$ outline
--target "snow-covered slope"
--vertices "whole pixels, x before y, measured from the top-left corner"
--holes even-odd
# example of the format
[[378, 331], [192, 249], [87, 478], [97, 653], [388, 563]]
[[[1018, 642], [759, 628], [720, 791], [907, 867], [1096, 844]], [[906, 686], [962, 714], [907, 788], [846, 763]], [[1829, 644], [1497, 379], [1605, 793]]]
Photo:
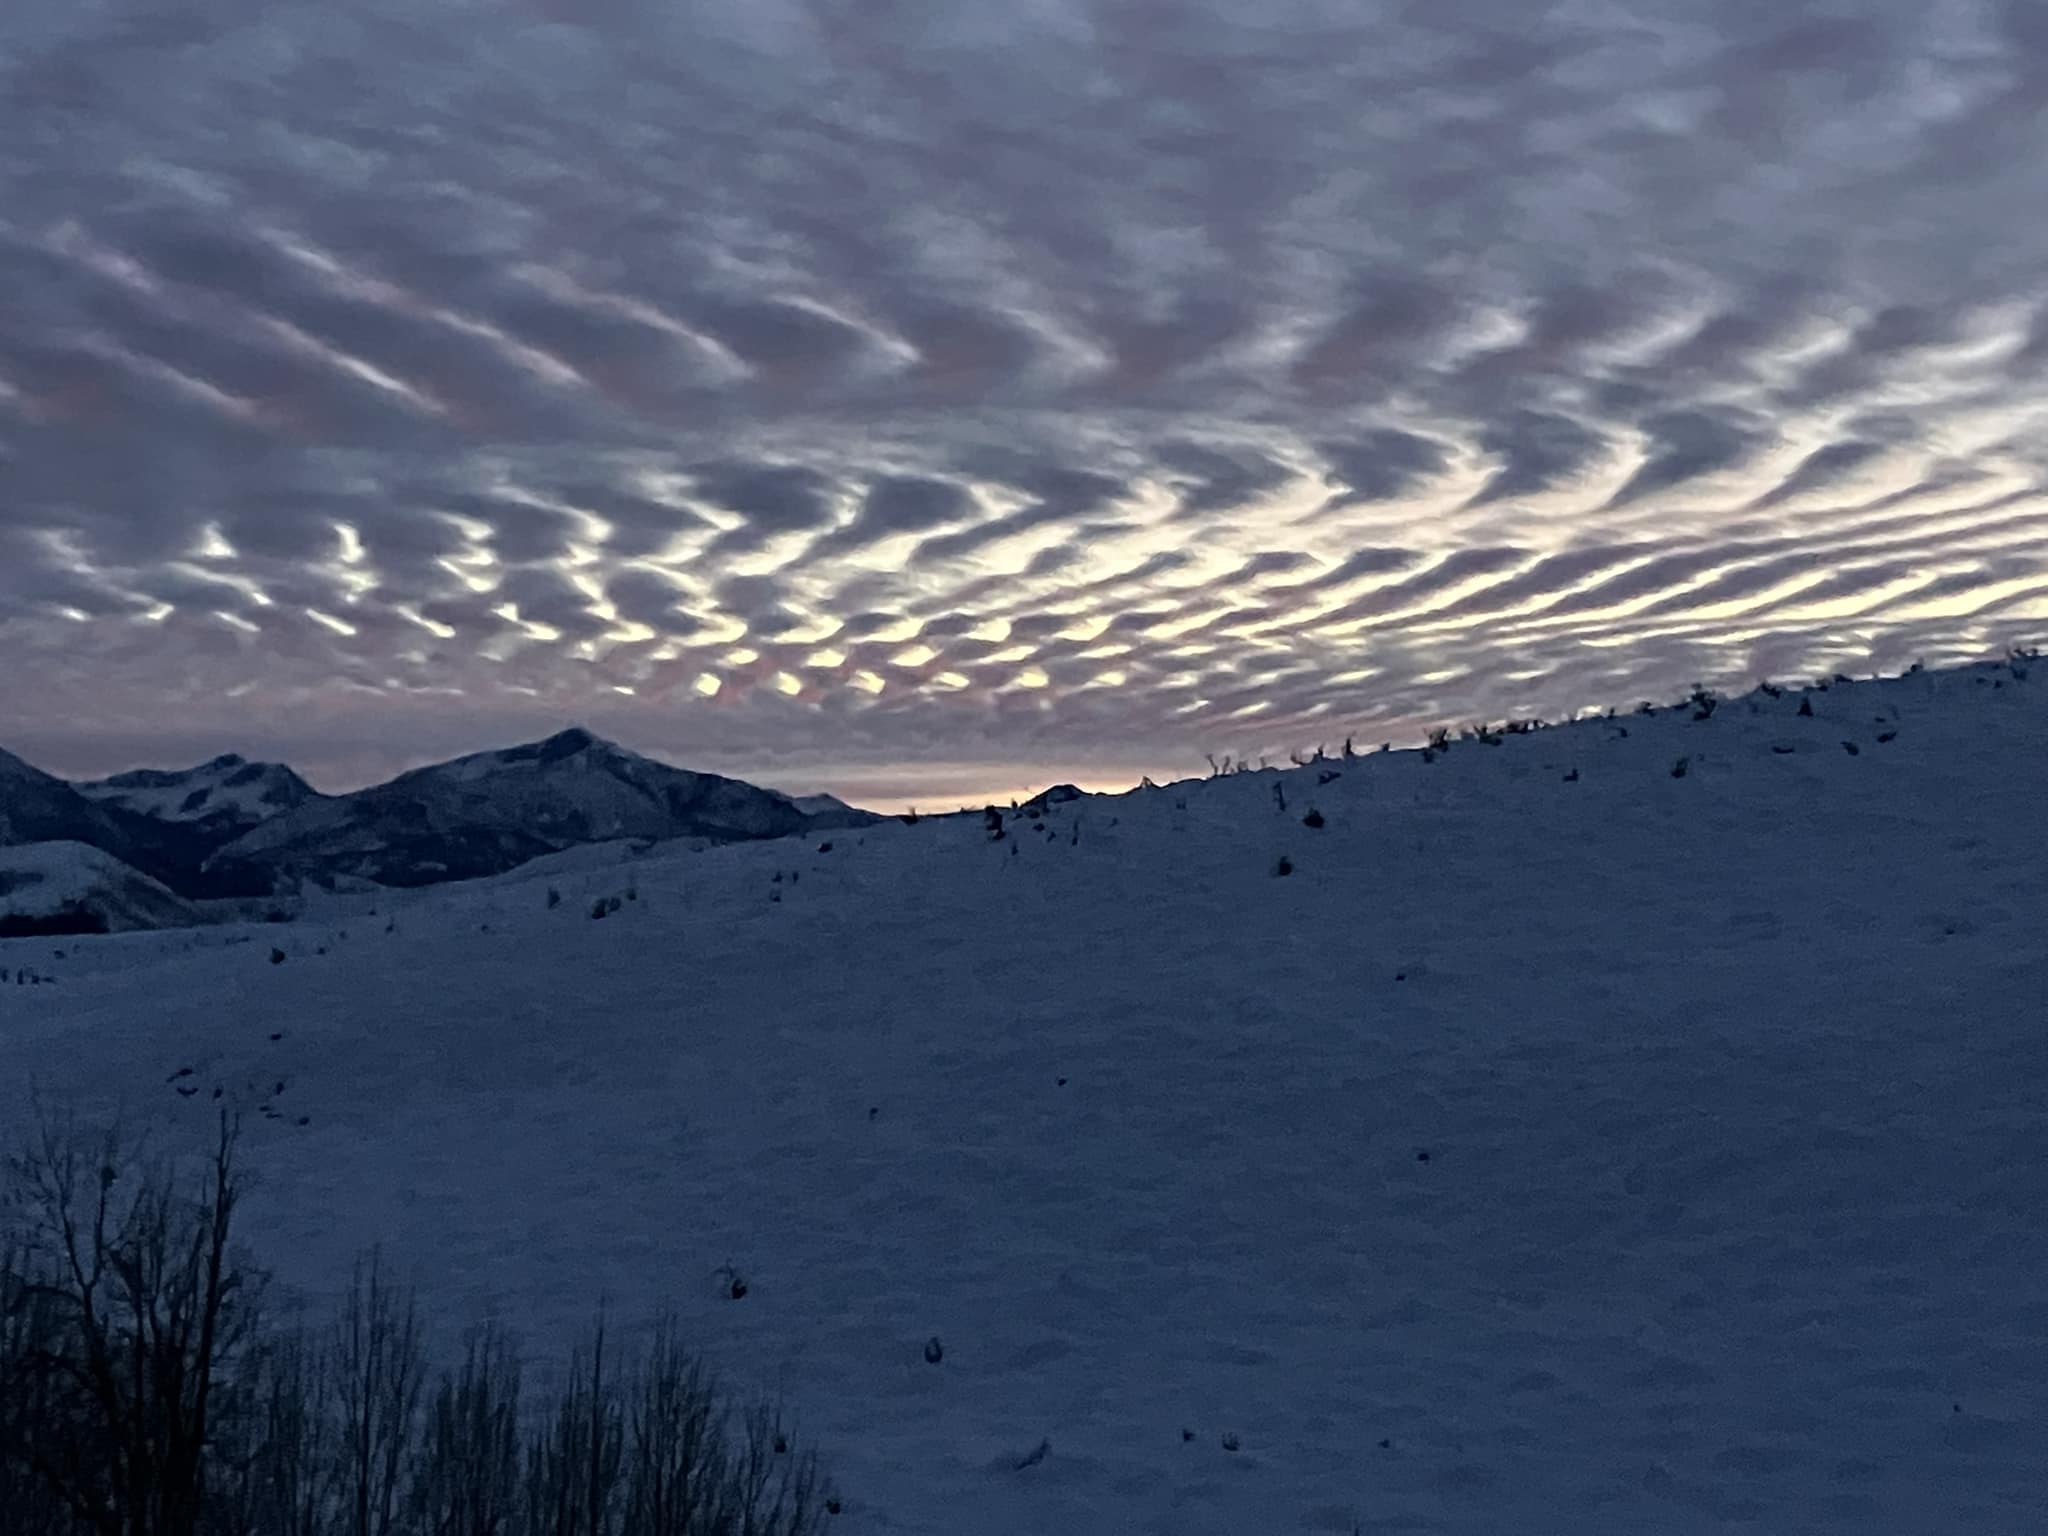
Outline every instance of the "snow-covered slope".
[[186, 924], [197, 921], [196, 910], [165, 887], [96, 847], [61, 840], [0, 848], [0, 936], [23, 932], [112, 932]]
[[[416, 893], [374, 919], [86, 942], [0, 944], [58, 984], [0, 995], [0, 1124], [20, 1124], [30, 1083], [77, 1113], [154, 1120], [162, 1141], [204, 1137], [211, 1103], [164, 1086], [181, 1066], [252, 1110], [246, 1236], [291, 1285], [330, 1296], [371, 1241], [418, 1278], [443, 1335], [493, 1314], [551, 1353], [606, 1297], [623, 1325], [669, 1304], [735, 1382], [782, 1393], [830, 1458], [857, 1536], [1323, 1533], [2028, 1533], [2048, 1507], [2048, 1155], [2048, 671], [2002, 665], [1673, 710], [1479, 742], [1053, 805], [989, 838], [976, 817], [903, 824]], [[713, 1272], [730, 1262], [751, 1282], [737, 1302]]]
[[539, 742], [455, 759], [349, 795], [317, 799], [259, 825], [216, 854], [216, 862], [268, 867], [279, 874], [327, 880], [340, 873], [402, 887], [498, 873], [542, 854], [584, 844], [623, 839], [702, 838], [721, 842], [780, 837], [810, 829], [815, 820], [782, 795], [731, 779], [669, 767], [576, 729]]
[[192, 824], [218, 833], [223, 841], [317, 796], [293, 770], [283, 764], [251, 762], [232, 752], [188, 770], [136, 770], [74, 786], [87, 798], [167, 822]]
[[0, 750], [0, 849], [47, 842], [72, 842], [91, 846], [185, 895], [240, 894], [231, 878], [208, 880], [200, 877], [200, 865], [218, 841], [201, 828], [174, 824], [90, 798], [73, 785], [44, 772], [9, 753]]
[[781, 796], [807, 818], [807, 831], [819, 831], [872, 824], [879, 819], [874, 813], [858, 809], [827, 792], [800, 796]]
[[78, 840], [101, 846], [121, 842], [126, 835], [114, 816], [79, 793], [75, 787], [32, 766], [22, 759], [0, 749], [0, 847], [52, 840]]

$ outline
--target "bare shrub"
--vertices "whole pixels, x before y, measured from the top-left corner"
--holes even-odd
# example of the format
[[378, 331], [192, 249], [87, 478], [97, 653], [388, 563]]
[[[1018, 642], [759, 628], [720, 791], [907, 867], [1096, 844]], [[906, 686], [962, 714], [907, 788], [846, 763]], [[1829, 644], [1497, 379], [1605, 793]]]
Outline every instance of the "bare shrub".
[[736, 1405], [665, 1321], [636, 1358], [622, 1358], [603, 1318], [572, 1356], [565, 1386], [527, 1411], [516, 1342], [496, 1326], [470, 1333], [460, 1364], [430, 1379], [414, 1295], [391, 1282], [376, 1252], [358, 1261], [331, 1326], [265, 1326], [265, 1275], [229, 1246], [241, 1193], [235, 1122], [224, 1116], [210, 1156], [190, 1177], [169, 1162], [146, 1163], [116, 1134], [88, 1143], [47, 1119], [26, 1151], [9, 1162], [0, 1222], [0, 1513], [6, 1536], [814, 1536], [841, 1503], [772, 1405]]

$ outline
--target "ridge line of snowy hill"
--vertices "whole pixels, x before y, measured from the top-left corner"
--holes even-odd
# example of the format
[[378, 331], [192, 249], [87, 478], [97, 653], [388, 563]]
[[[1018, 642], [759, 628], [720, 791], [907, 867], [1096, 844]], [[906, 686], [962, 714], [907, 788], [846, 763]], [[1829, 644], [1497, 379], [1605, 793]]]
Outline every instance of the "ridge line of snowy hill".
[[726, 777], [672, 767], [575, 728], [532, 743], [474, 753], [407, 771], [388, 781], [345, 794], [321, 795], [289, 767], [226, 754], [185, 770], [140, 769], [74, 785], [0, 752], [0, 847], [59, 841], [90, 846], [189, 899], [254, 899], [353, 882], [408, 886], [500, 873], [533, 858], [596, 842], [688, 839], [704, 844], [794, 835], [864, 824], [875, 818], [830, 796], [794, 797]]
[[[682, 841], [693, 846], [803, 835], [881, 820], [829, 796], [796, 797], [729, 778], [671, 767], [576, 727], [524, 745], [478, 752], [407, 771], [386, 782], [342, 795], [320, 795], [288, 767], [226, 754], [189, 770], [137, 770], [74, 785], [0, 751], [0, 847], [62, 841], [92, 846], [187, 901], [291, 899], [309, 887], [418, 886], [503, 873], [535, 859], [595, 845]], [[1730, 700], [1701, 689], [1681, 703], [1555, 722], [1521, 721], [1435, 733], [1419, 755], [1426, 764], [1466, 742], [1497, 746], [1509, 736], [1537, 736], [1555, 747], [1601, 726], [1627, 734], [1626, 721], [1676, 710], [1703, 722], [1726, 703], [1755, 710], [1757, 699], [1818, 693], [1853, 683], [1840, 677], [1782, 689], [1768, 684]], [[1059, 783], [1033, 796], [1018, 809], [1040, 813], [1062, 803], [1106, 798]], [[2007, 668], [2017, 682], [2036, 652], [2016, 651], [2005, 660], [1951, 669], [1955, 675]], [[985, 813], [971, 811], [930, 814], [935, 821]], [[1229, 774], [1254, 771], [1224, 759]], [[1317, 756], [1307, 766], [1341, 761]]]

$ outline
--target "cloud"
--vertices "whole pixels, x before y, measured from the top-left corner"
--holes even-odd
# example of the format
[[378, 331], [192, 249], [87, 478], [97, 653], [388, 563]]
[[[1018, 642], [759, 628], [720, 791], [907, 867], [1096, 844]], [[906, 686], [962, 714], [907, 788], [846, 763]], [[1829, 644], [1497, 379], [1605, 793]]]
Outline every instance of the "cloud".
[[1478, 448], [1497, 463], [1476, 500], [1487, 501], [1537, 494], [1569, 486], [1611, 453], [1609, 440], [1574, 418], [1554, 413], [1523, 409], [1511, 411], [1481, 424], [1475, 436]]
[[1380, 501], [1393, 499], [1419, 482], [1443, 472], [1449, 459], [1443, 444], [1436, 440], [1392, 429], [1376, 429], [1351, 440], [1321, 445], [1321, 453], [1330, 466], [1327, 482], [1357, 500]]
[[1500, 0], [1374, 10], [1341, 3], [928, 6], [831, 0], [497, 0], [449, 11], [392, 0], [202, 0], [181, 6], [28, 5], [0, 60], [0, 707], [13, 747], [86, 771], [233, 747], [289, 751], [329, 783], [577, 718], [708, 765], [818, 783], [934, 782], [918, 763], [986, 758], [991, 783], [1086, 769], [1171, 772], [1221, 744], [1277, 752], [1340, 720], [1365, 734], [1667, 692], [1698, 678], [1976, 652], [2048, 624], [2048, 522], [2039, 423], [2048, 392], [2047, 216], [2031, 180], [2048, 57], [2040, 6], [1874, 0], [1851, 11], [1645, 0], [1622, 26]]
[[1690, 409], [1656, 414], [1638, 424], [1649, 442], [1645, 461], [1614, 495], [1611, 505], [1622, 506], [1740, 464], [1753, 455], [1768, 438], [1768, 428], [1720, 412]]

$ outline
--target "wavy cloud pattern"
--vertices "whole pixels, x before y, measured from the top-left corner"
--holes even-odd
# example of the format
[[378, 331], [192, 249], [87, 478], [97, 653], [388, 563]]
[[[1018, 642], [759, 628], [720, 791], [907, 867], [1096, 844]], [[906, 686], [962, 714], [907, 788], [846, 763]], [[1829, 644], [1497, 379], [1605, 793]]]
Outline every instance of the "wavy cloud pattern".
[[330, 786], [577, 719], [683, 761], [887, 802], [1197, 767], [1201, 753], [1416, 735], [1433, 722], [1626, 702], [1690, 683], [1933, 661], [2039, 635], [2048, 616], [2048, 35], [2036, 0], [1858, 0], [1854, 5], [1298, 0], [1257, 7], [1133, 0], [931, 6], [902, 0], [178, 0], [15, 0], [0, 23], [0, 708], [11, 747], [75, 772], [237, 748], [285, 755]]

